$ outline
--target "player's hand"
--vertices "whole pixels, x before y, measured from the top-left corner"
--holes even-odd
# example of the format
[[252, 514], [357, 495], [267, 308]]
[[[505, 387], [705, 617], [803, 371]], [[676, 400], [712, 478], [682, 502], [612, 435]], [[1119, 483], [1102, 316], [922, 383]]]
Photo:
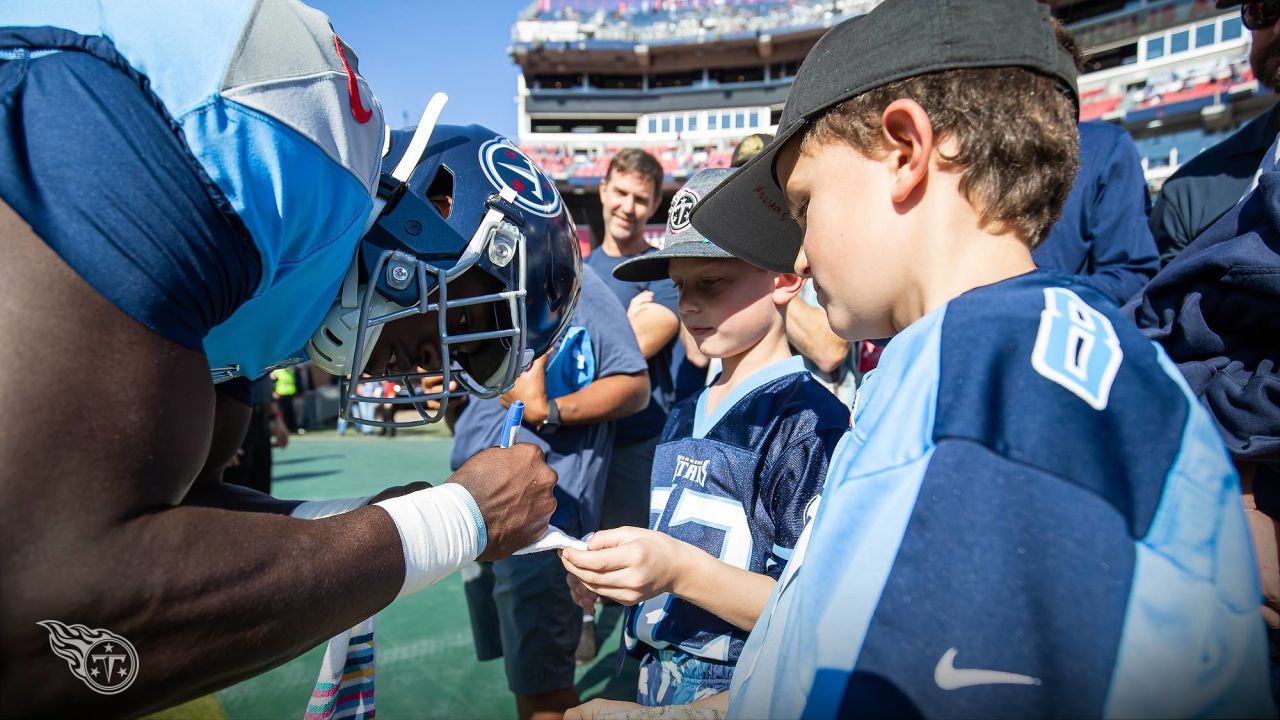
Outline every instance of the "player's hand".
[[402, 486], [394, 487], [386, 489], [371, 498], [365, 505], [372, 505], [378, 502], [433, 487], [431, 483], [423, 481], [418, 481]]
[[[423, 394], [433, 394], [442, 393], [444, 386], [442, 377], [425, 377], [420, 380], [420, 387]], [[434, 413], [438, 412], [441, 404], [440, 400], [436, 399], [424, 401], [423, 405], [429, 412]], [[456, 392], [459, 387], [457, 381], [451, 380], [449, 386], [449, 392]]]
[[597, 698], [577, 707], [569, 709], [564, 715], [564, 720], [603, 720], [608, 717], [615, 716], [623, 716], [628, 712], [645, 709], [645, 706], [630, 702]]
[[653, 304], [654, 300], [654, 292], [645, 290], [632, 297], [628, 305], [627, 312], [628, 319], [632, 320], [649, 305]]
[[547, 419], [549, 403], [546, 388], [546, 367], [548, 360], [548, 353], [536, 358], [528, 370], [518, 377], [510, 390], [500, 396], [500, 403], [505, 409], [518, 400], [523, 401], [525, 405], [523, 420], [533, 426]]
[[567, 549], [561, 550], [561, 559], [567, 571], [578, 578], [587, 590], [626, 605], [632, 605], [665, 592], [678, 593], [677, 587], [690, 552], [703, 552], [695, 547], [659, 532], [633, 527], [623, 527], [597, 532], [589, 538], [587, 551]]
[[473, 497], [485, 521], [487, 530], [487, 546], [479, 560], [490, 561], [502, 559], [537, 540], [546, 530], [556, 505], [553, 493], [558, 474], [546, 464], [541, 448], [529, 443], [518, 443], [509, 448], [491, 448], [476, 454], [454, 473], [447, 481], [462, 485]]
[[[572, 574], [567, 574], [566, 579], [569, 586], [574, 602], [586, 612], [591, 613], [595, 613], [595, 607], [598, 597], [595, 593], [588, 589], [577, 577]], [[563, 564], [563, 551], [561, 551], [561, 558]]]

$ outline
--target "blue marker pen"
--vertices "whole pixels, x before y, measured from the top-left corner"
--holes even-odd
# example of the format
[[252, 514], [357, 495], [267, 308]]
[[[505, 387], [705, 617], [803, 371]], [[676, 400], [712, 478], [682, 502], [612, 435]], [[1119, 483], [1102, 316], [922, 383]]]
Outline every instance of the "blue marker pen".
[[499, 441], [499, 447], [508, 448], [512, 446], [515, 442], [522, 422], [524, 411], [524, 402], [517, 400], [509, 407], [502, 423]]

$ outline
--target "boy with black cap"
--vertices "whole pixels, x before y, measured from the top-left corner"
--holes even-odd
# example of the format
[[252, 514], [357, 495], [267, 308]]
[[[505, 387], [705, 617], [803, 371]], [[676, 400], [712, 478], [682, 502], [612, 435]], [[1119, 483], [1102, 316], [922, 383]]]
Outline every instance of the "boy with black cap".
[[771, 272], [749, 265], [707, 241], [688, 224], [691, 210], [731, 171], [711, 168], [693, 175], [672, 200], [664, 249], [618, 264], [613, 273], [623, 281], [650, 281], [670, 276], [679, 292], [679, 316], [701, 352], [723, 362], [723, 371], [712, 384], [673, 408], [663, 429], [652, 466], [649, 529], [630, 527], [602, 530], [588, 539], [588, 551], [562, 550], [577, 601], [592, 609], [596, 593], [629, 605], [622, 633], [627, 650], [641, 659], [638, 700], [647, 706], [686, 703], [727, 690], [739, 653], [814, 508], [831, 455], [848, 428], [849, 410], [806, 371], [802, 357], [791, 355], [785, 329], [786, 307], [800, 291], [801, 279], [789, 272]]
[[894, 337], [860, 391], [851, 434], [832, 460], [817, 518], [806, 530], [741, 655], [729, 699], [730, 717], [824, 717], [851, 715], [939, 717], [1271, 716], [1258, 586], [1240, 503], [1239, 480], [1210, 420], [1163, 351], [1145, 339], [1103, 295], [1069, 276], [1036, 270], [1030, 251], [1055, 221], [1077, 168], [1076, 95], [1072, 58], [1056, 43], [1047, 8], [1029, 0], [888, 0], [869, 13], [836, 26], [815, 45], [794, 81], [774, 143], [698, 204], [692, 224], [714, 242], [756, 265], [813, 276], [833, 328], [847, 340]]

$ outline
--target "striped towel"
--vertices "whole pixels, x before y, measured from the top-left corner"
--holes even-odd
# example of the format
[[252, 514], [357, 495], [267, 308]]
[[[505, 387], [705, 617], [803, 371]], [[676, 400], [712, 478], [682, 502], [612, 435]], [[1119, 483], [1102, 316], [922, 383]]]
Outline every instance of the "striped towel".
[[318, 678], [303, 720], [367, 720], [375, 717], [374, 694], [376, 653], [374, 636], [376, 615], [334, 637], [329, 642]]

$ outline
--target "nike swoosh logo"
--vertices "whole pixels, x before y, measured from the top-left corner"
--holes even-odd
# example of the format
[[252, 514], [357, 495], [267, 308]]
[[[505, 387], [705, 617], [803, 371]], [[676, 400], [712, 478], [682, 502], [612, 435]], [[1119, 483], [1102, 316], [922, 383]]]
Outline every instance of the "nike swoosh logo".
[[336, 50], [348, 77], [348, 88], [350, 108], [354, 118], [361, 124], [367, 123], [372, 118], [372, 110], [365, 107], [360, 97], [358, 78], [345, 57], [344, 44], [336, 34], [334, 38]]
[[957, 648], [951, 648], [945, 652], [936, 665], [934, 671], [934, 680], [937, 686], [944, 690], [953, 690], [966, 687], [997, 684], [1028, 685], [1038, 686], [1042, 682], [1037, 678], [1026, 675], [1000, 671], [968, 668], [955, 668], [953, 663], [957, 652]]

